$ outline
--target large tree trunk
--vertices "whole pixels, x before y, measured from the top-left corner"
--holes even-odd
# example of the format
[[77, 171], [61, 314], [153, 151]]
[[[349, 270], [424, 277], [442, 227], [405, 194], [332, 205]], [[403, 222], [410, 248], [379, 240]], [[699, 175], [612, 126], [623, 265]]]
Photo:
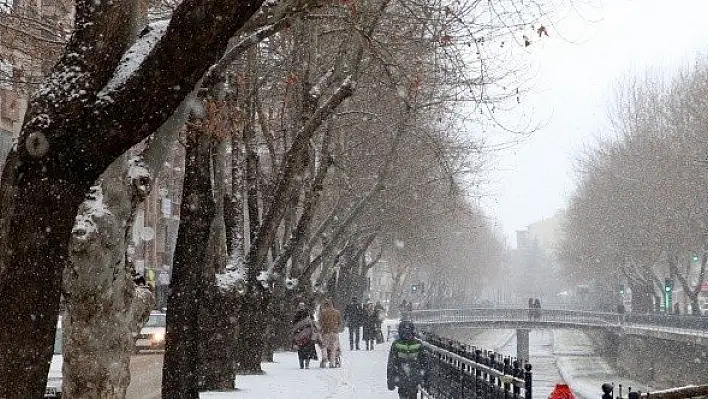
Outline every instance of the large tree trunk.
[[[237, 369], [240, 373], [249, 374], [263, 373], [260, 366], [264, 345], [264, 332], [267, 326], [270, 295], [257, 279], [259, 270], [249, 265], [247, 280], [247, 291], [242, 303], [238, 320], [239, 328], [238, 344]], [[245, 149], [245, 169], [246, 201], [248, 212], [250, 238], [251, 246], [256, 245], [258, 230], [261, 224], [258, 196], [258, 168], [259, 158], [256, 151], [255, 122], [255, 107], [253, 98], [246, 98], [246, 122], [243, 132], [243, 138]], [[254, 69], [255, 57], [254, 53], [249, 53], [249, 60], [250, 86], [255, 85], [255, 74]], [[264, 245], [270, 247], [272, 241]]]
[[[135, 180], [128, 178], [128, 161], [124, 155], [112, 165], [81, 207], [73, 232], [71, 244], [71, 266], [64, 271], [64, 292], [67, 314], [64, 324], [65, 331], [64, 372], [63, 394], [68, 398], [98, 397], [123, 398], [130, 380], [129, 363], [133, 345], [132, 336], [146, 319], [154, 305], [154, 297], [146, 287], [136, 287], [130, 265], [126, 263], [125, 252], [129, 238], [125, 227], [131, 225], [134, 214], [134, 202], [145, 197], [145, 182], [141, 177]], [[148, 295], [135, 295], [138, 290], [147, 290]]]
[[43, 397], [56, 327], [63, 269], [68, 261], [68, 243], [77, 210], [89, 185], [65, 169], [53, 168], [53, 175], [50, 179], [36, 167], [20, 160], [16, 152], [11, 152], [3, 172], [2, 197], [3, 216], [5, 224], [3, 234], [5, 241], [2, 247], [3, 261], [0, 271], [0, 311], [3, 315], [4, 322], [0, 326], [0, 397], [15, 397], [21, 391], [28, 397]]
[[264, 333], [268, 320], [268, 307], [270, 300], [270, 295], [266, 290], [262, 288], [258, 282], [252, 282], [248, 284], [248, 290], [242, 302], [238, 319], [238, 339], [237, 346], [238, 350], [237, 359], [237, 371], [241, 374], [262, 374], [261, 364], [262, 356], [264, 349]]
[[186, 0], [177, 7], [168, 26], [155, 45], [136, 70], [123, 81], [108, 85], [130, 43], [130, 24], [124, 24], [134, 13], [135, 2], [125, 1], [100, 2], [76, 1], [76, 27], [62, 58], [55, 67], [45, 86], [30, 103], [17, 147], [9, 156], [4, 168], [1, 189], [0, 262], [0, 309], [5, 321], [0, 326], [0, 397], [14, 397], [19, 392], [29, 397], [42, 397], [46, 383], [58, 313], [63, 271], [68, 259], [68, 244], [75, 217], [86, 192], [101, 174], [117, 157], [155, 131], [179, 105], [208, 68], [224, 50], [228, 40], [260, 6], [261, 1], [246, 2]]
[[[126, 254], [127, 247], [132, 244], [131, 233], [137, 210], [152, 189], [154, 180], [177, 140], [178, 132], [190, 110], [186, 99], [168, 121], [159, 128], [140, 155], [128, 159], [127, 153], [117, 159], [102, 175], [95, 189], [102, 194], [100, 198], [86, 201], [81, 206], [71, 243], [71, 267], [64, 271], [64, 296], [67, 306], [67, 318], [65, 323], [64, 394], [68, 397], [123, 397], [130, 379], [129, 363], [134, 344], [130, 334], [139, 332], [155, 305], [154, 294], [145, 286], [134, 286], [135, 271]], [[100, 340], [86, 339], [92, 337], [105, 337]], [[103, 207], [105, 211], [99, 214], [95, 211]], [[74, 323], [79, 323], [80, 328], [73, 328]], [[122, 365], [119, 373], [116, 363]], [[118, 341], [125, 345], [117, 346]]]
[[199, 352], [200, 332], [198, 326], [198, 316], [205, 296], [204, 292], [212, 288], [203, 286], [202, 278], [203, 262], [211, 225], [215, 212], [215, 204], [211, 189], [211, 181], [210, 170], [212, 138], [190, 128], [187, 133], [187, 143], [183, 197], [179, 232], [175, 251], [170, 293], [168, 299], [166, 347], [163, 369], [162, 397], [166, 399], [173, 398], [198, 399], [198, 383], [201, 366]]
[[218, 289], [216, 281], [216, 273], [224, 273], [227, 253], [226, 232], [224, 210], [224, 188], [225, 142], [220, 142], [213, 158], [213, 182], [216, 199], [216, 213], [211, 225], [209, 241], [203, 269], [202, 284], [204, 296], [203, 306], [200, 307], [199, 322], [202, 337], [207, 337], [200, 340], [200, 348], [201, 370], [199, 381], [200, 389], [205, 391], [233, 388], [235, 379], [235, 362], [234, 355], [236, 351], [235, 318], [239, 308], [237, 295], [234, 290], [226, 290]]

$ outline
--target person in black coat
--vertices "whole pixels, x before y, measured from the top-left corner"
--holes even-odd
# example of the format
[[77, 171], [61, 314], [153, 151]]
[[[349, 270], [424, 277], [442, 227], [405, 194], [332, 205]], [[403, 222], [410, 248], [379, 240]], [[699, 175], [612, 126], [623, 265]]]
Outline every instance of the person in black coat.
[[404, 320], [400, 322], [398, 328], [399, 338], [394, 341], [390, 350], [387, 365], [387, 386], [389, 390], [394, 390], [398, 388], [399, 397], [405, 399], [413, 399], [417, 398], [418, 388], [425, 380], [427, 376], [427, 359], [423, 349], [422, 342], [415, 337], [415, 327], [413, 322]]
[[294, 345], [297, 349], [300, 369], [309, 368], [310, 359], [317, 360], [317, 354], [315, 346], [315, 342], [312, 338], [313, 333], [316, 333], [315, 328], [314, 319], [311, 312], [309, 311], [304, 303], [300, 302], [297, 307], [295, 315], [293, 319], [293, 327], [292, 332]]
[[363, 339], [365, 342], [366, 350], [373, 350], [375, 345], [376, 335], [377, 330], [379, 323], [379, 318], [378, 313], [374, 307], [373, 303], [368, 303], [364, 305], [363, 330]]
[[351, 298], [351, 302], [344, 308], [344, 317], [345, 323], [349, 331], [350, 350], [359, 350], [360, 334], [360, 329], [363, 323], [363, 310], [362, 306], [359, 302], [358, 298], [354, 296]]

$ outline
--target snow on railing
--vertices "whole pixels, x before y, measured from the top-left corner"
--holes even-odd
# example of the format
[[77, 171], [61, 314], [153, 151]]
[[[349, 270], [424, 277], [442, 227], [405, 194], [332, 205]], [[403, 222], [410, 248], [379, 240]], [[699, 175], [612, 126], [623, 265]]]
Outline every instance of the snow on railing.
[[427, 361], [427, 372], [420, 388], [423, 398], [468, 398], [472, 397], [483, 398], [497, 398], [532, 399], [532, 380], [531, 365], [508, 356], [503, 356], [498, 353], [483, 350], [452, 340], [428, 333], [421, 333], [421, 338]]

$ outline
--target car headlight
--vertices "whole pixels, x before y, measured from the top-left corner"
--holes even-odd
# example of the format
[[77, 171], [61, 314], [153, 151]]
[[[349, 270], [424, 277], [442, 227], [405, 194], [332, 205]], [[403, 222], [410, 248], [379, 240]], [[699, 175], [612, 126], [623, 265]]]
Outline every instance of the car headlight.
[[152, 334], [150, 337], [152, 342], [156, 343], [160, 343], [164, 341], [165, 337], [165, 333], [163, 332], [159, 332]]

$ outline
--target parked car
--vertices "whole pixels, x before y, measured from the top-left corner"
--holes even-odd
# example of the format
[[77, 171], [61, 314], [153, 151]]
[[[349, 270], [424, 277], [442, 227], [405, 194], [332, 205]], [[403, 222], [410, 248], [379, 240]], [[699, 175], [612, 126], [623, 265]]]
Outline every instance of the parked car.
[[147, 322], [143, 327], [140, 332], [135, 338], [135, 348], [136, 352], [142, 350], [162, 350], [165, 346], [166, 322], [166, 314], [158, 311], [152, 311]]
[[44, 398], [61, 398], [62, 394], [62, 388], [63, 378], [62, 374], [63, 360], [63, 336], [62, 319], [60, 318], [57, 327], [54, 343], [54, 351], [51, 362], [48, 377], [47, 385], [45, 391]]

